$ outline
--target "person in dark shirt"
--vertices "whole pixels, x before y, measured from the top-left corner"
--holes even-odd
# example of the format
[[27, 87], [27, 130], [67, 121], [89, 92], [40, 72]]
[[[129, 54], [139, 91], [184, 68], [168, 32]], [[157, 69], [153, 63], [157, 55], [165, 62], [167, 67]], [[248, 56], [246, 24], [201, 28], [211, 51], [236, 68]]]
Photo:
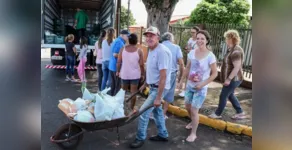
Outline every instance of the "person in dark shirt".
[[[74, 82], [75, 81], [77, 80], [74, 77], [74, 68], [75, 62], [76, 50], [75, 46], [73, 42], [74, 40], [74, 36], [73, 34], [69, 34], [65, 39], [66, 55], [66, 81], [70, 81], [70, 80]], [[69, 77], [71, 74], [71, 78]]]

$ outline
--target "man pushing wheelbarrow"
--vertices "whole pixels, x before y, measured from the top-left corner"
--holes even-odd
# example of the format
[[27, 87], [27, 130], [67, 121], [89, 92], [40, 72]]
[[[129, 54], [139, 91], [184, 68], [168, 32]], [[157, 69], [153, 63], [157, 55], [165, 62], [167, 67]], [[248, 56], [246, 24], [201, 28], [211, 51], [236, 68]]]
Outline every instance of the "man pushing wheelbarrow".
[[165, 124], [164, 114], [161, 106], [162, 98], [166, 92], [165, 89], [170, 89], [170, 73], [171, 63], [171, 53], [168, 48], [163, 45], [159, 43], [159, 39], [160, 31], [155, 27], [149, 27], [143, 35], [145, 35], [147, 44], [150, 50], [148, 54], [146, 65], [146, 81], [140, 89], [142, 91], [146, 86], [150, 86], [150, 92], [147, 99], [141, 107], [140, 111], [154, 104], [154, 108], [152, 107], [144, 112], [139, 118], [138, 129], [137, 133], [136, 138], [133, 143], [129, 144], [131, 148], [138, 148], [142, 146], [147, 136], [147, 129], [149, 121], [150, 115], [152, 112], [153, 114], [158, 131], [158, 135], [153, 136], [148, 139], [154, 141], [160, 141], [164, 142], [168, 141], [168, 133]]

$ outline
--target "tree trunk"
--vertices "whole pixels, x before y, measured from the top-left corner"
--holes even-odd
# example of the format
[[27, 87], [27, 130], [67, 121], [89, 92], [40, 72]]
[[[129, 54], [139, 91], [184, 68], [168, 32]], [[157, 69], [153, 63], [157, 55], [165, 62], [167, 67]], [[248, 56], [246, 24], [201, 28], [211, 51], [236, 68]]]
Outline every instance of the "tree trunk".
[[166, 32], [168, 31], [169, 23], [173, 12], [178, 0], [142, 0], [145, 6], [146, 10], [148, 14], [147, 23], [147, 29], [149, 26], [153, 26], [158, 28], [160, 32], [161, 35]]

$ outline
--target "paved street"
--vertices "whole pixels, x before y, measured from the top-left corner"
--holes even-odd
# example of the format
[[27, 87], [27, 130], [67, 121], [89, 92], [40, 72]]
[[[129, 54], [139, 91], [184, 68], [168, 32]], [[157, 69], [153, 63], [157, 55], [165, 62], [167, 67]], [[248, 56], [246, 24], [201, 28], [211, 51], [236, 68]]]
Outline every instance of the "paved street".
[[[46, 59], [42, 58], [41, 67], [41, 79], [42, 113], [42, 150], [55, 150], [59, 149], [56, 144], [51, 143], [49, 139], [52, 134], [62, 125], [68, 122], [64, 114], [57, 108], [58, 101], [64, 98], [70, 98], [74, 100], [81, 95], [80, 84], [68, 82], [65, 81], [65, 70], [46, 69], [45, 65], [50, 63], [50, 59]], [[174, 116], [170, 116], [166, 123], [169, 134], [170, 135], [168, 143], [157, 143], [146, 140], [146, 142], [141, 150], [151, 149], [166, 150], [188, 149], [205, 150], [227, 150], [252, 149], [252, 142], [251, 138], [243, 136], [237, 136], [219, 131], [213, 129], [203, 125], [200, 125], [198, 129], [198, 139], [193, 143], [187, 143], [183, 141], [187, 136], [189, 132], [184, 128], [188, 121], [187, 119], [179, 118]], [[137, 127], [137, 118], [133, 123], [120, 128], [121, 144], [118, 146], [113, 143], [117, 140], [115, 130], [111, 132], [106, 130], [103, 130], [92, 133], [85, 133], [82, 141], [78, 148], [80, 150], [91, 150], [98, 149], [102, 150], [109, 149], [107, 150], [115, 149], [124, 150], [129, 149], [128, 145], [134, 140]], [[96, 82], [96, 71], [87, 71], [87, 78], [90, 83], [88, 85], [88, 89], [92, 92], [97, 90]], [[150, 121], [148, 129], [148, 136], [155, 135], [156, 131], [156, 127], [153, 121]]]

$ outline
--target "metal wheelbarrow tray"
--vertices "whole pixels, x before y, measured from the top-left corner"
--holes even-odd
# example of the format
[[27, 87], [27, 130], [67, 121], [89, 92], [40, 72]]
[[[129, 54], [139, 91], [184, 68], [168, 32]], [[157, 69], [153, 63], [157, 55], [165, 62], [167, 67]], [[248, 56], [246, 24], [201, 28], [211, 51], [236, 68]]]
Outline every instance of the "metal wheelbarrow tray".
[[[69, 123], [62, 126], [50, 137], [50, 141], [57, 144], [57, 145], [63, 149], [74, 149], [79, 145], [83, 138], [83, 134], [86, 132], [90, 132], [100, 130], [113, 128], [117, 128], [117, 137], [120, 144], [119, 127], [120, 127], [130, 123], [133, 121], [142, 114], [153, 106], [154, 105], [151, 105], [140, 111], [135, 111], [131, 113], [127, 116], [122, 118], [115, 119], [110, 121], [94, 122], [80, 122], [68, 117], [70, 121], [74, 122], [73, 123]], [[128, 98], [125, 102], [129, 102], [131, 98], [140, 93], [139, 92], [138, 90], [137, 92]]]

